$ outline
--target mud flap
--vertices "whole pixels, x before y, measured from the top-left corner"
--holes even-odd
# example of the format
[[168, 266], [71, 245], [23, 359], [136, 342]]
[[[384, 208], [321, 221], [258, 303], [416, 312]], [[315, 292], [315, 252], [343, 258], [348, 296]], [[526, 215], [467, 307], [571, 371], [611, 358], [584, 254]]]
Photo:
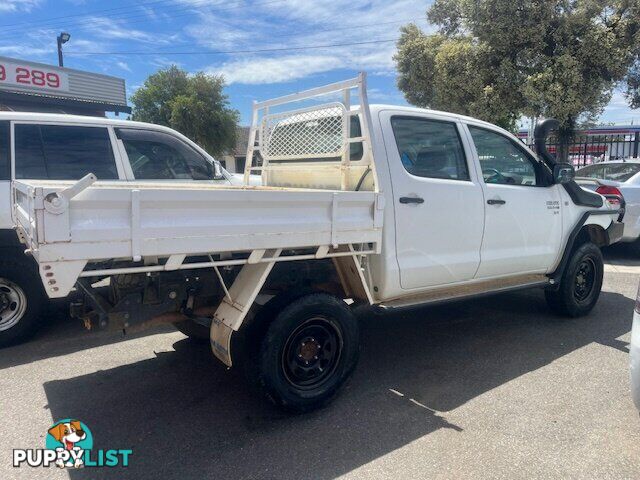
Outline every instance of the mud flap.
[[254, 250], [233, 283], [214, 314], [210, 332], [210, 341], [213, 353], [219, 359], [227, 366], [232, 367], [230, 343], [232, 333], [240, 328], [253, 303], [274, 265], [276, 258], [281, 254], [281, 249], [274, 249], [270, 250]]
[[232, 365], [231, 353], [230, 351], [231, 335], [235, 331], [218, 319], [214, 318], [211, 325], [210, 334], [210, 342], [212, 350], [215, 356], [226, 365], [230, 368]]

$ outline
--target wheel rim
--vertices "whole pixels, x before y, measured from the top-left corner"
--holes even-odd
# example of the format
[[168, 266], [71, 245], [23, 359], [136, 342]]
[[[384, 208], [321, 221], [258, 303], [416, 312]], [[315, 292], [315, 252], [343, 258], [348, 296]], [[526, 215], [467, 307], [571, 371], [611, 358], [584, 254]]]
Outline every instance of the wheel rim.
[[14, 283], [6, 279], [0, 278], [0, 331], [5, 331], [15, 326], [22, 318], [26, 312], [27, 304], [26, 296], [22, 288]]
[[293, 386], [299, 389], [306, 390], [316, 388], [326, 382], [335, 371], [339, 362], [343, 344], [342, 335], [339, 328], [327, 318], [317, 316], [307, 320], [290, 334], [285, 344], [282, 357], [282, 367], [286, 380]]
[[585, 258], [580, 262], [575, 276], [574, 285], [574, 298], [578, 301], [583, 301], [588, 298], [594, 289], [596, 276], [596, 264], [592, 258]]

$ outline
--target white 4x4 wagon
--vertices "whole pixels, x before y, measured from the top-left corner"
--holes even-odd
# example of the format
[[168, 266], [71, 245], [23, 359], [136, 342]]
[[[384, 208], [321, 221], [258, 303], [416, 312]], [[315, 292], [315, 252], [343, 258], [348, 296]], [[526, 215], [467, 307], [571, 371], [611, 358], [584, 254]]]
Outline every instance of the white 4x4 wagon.
[[35, 331], [46, 296], [40, 284], [38, 272], [32, 258], [26, 256], [15, 232], [11, 213], [12, 209], [11, 181], [15, 179], [77, 180], [91, 172], [105, 180], [148, 181], [152, 182], [183, 181], [230, 185], [239, 182], [196, 144], [172, 129], [145, 123], [79, 116], [32, 113], [0, 112], [0, 346], [24, 339]]

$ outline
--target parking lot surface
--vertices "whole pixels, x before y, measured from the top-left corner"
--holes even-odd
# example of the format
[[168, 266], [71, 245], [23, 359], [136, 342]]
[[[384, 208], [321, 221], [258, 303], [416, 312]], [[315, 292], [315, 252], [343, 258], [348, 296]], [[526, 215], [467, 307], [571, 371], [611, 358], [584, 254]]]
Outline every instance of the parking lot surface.
[[[169, 479], [207, 478], [304, 479], [363, 478], [578, 478], [601, 479], [640, 478], [640, 418], [629, 397], [628, 345], [634, 300], [640, 274], [640, 261], [630, 261], [625, 249], [608, 252], [605, 283], [599, 303], [587, 318], [561, 319], [549, 313], [541, 291], [518, 292], [454, 304], [422, 308], [384, 315], [362, 315], [362, 358], [352, 380], [333, 404], [312, 414], [292, 416], [281, 413], [255, 396], [247, 387], [240, 373], [225, 368], [213, 358], [207, 345], [194, 344], [168, 326], [125, 337], [119, 333], [88, 334], [66, 316], [63, 305], [51, 309], [49, 326], [32, 342], [0, 351], [0, 403], [4, 435], [0, 435], [0, 479], [102, 478]], [[10, 466], [13, 448], [43, 448], [47, 430], [55, 420], [72, 417], [82, 420], [93, 432], [95, 449], [133, 449], [129, 468], [88, 468], [78, 471]]]

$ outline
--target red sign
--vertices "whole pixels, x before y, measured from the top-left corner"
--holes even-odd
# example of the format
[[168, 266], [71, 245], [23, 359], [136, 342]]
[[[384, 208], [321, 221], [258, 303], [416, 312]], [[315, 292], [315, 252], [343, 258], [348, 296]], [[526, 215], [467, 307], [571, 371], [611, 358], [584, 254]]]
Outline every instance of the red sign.
[[9, 85], [19, 87], [30, 87], [29, 90], [35, 89], [40, 90], [69, 91], [69, 83], [67, 73], [57, 70], [39, 67], [32, 67], [13, 63], [3, 62], [0, 65], [0, 85]]
[[[605, 154], [607, 151], [607, 145], [589, 144], [586, 145], [586, 150], [584, 144], [574, 145], [569, 146], [569, 153], [574, 154], [586, 154], [584, 153], [593, 154]], [[556, 153], [558, 147], [554, 146], [548, 146], [547, 148], [550, 153]]]

